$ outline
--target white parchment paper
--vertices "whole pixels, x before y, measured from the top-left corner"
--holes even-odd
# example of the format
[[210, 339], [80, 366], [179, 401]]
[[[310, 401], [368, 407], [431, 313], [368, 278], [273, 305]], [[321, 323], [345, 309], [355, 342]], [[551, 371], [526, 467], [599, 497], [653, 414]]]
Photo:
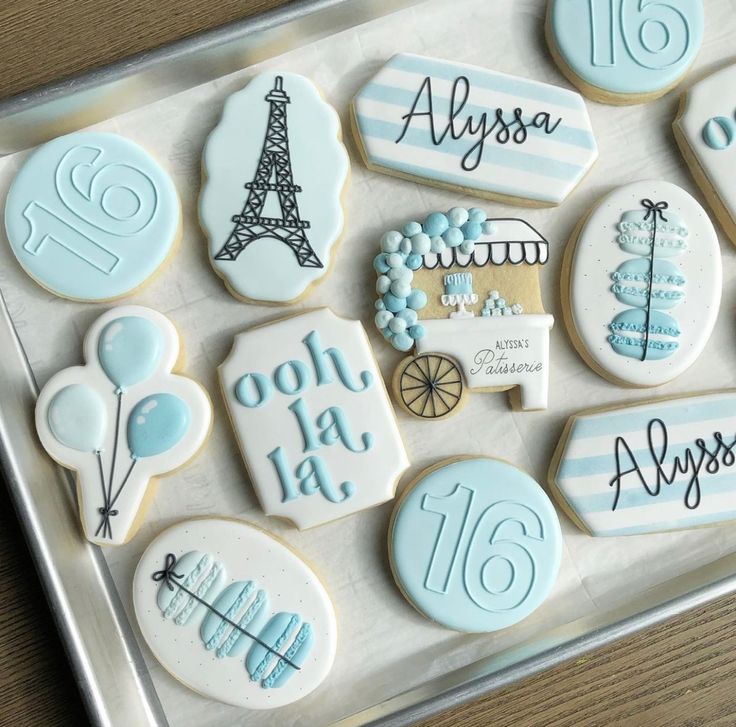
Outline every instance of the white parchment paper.
[[[242, 304], [231, 297], [208, 263], [205, 240], [195, 217], [203, 140], [218, 120], [224, 100], [261, 68], [278, 68], [310, 75], [339, 112], [346, 132], [348, 101], [394, 52], [409, 51], [467, 62], [564, 86], [568, 85], [550, 59], [543, 38], [544, 0], [432, 0], [100, 124], [97, 128], [118, 132], [149, 148], [171, 172], [184, 204], [184, 234], [178, 251], [152, 283], [126, 302], [148, 305], [168, 315], [180, 330], [187, 353], [185, 372], [205, 384], [216, 406], [214, 430], [206, 448], [190, 466], [161, 482], [145, 523], [131, 543], [105, 552], [118, 588], [132, 618], [130, 586], [135, 565], [148, 542], [167, 525], [188, 517], [209, 514], [240, 516], [274, 532], [300, 551], [322, 577], [335, 601], [339, 622], [339, 647], [333, 673], [319, 690], [298, 704], [270, 713], [247, 714], [249, 725], [323, 724], [390, 697], [445, 672], [537, 636], [596, 609], [606, 609], [654, 585], [736, 550], [736, 526], [628, 538], [594, 539], [580, 532], [561, 514], [565, 545], [560, 576], [548, 601], [525, 622], [497, 634], [474, 637], [447, 631], [422, 618], [401, 596], [388, 569], [386, 538], [390, 504], [302, 533], [261, 513], [239, 455], [216, 384], [215, 368], [228, 354], [234, 333], [290, 311]], [[577, 220], [598, 197], [616, 185], [641, 178], [660, 177], [680, 185], [702, 200], [675, 146], [670, 125], [677, 111], [678, 97], [673, 94], [646, 106], [617, 108], [588, 103], [601, 157], [581, 187], [557, 210], [524, 212], [372, 173], [364, 168], [348, 131], [345, 136], [352, 163], [352, 182], [346, 197], [347, 227], [331, 276], [294, 309], [327, 305], [341, 315], [363, 319], [387, 379], [401, 357], [373, 330], [374, 276], [371, 264], [381, 233], [427, 213], [457, 205], [483, 205], [491, 216], [524, 215], [550, 240], [550, 262], [542, 271], [543, 299], [557, 321], [552, 333], [551, 399], [547, 412], [513, 413], [504, 394], [473, 394], [461, 414], [446, 421], [422, 423], [399, 414], [399, 422], [413, 464], [402, 483], [439, 458], [463, 453], [503, 456], [544, 482], [549, 460], [568, 415], [587, 406], [732, 386], [736, 344], [733, 328], [736, 299], [736, 251], [722, 235], [724, 297], [716, 330], [699, 361], [676, 381], [653, 392], [622, 390], [595, 375], [573, 350], [565, 332], [560, 310], [559, 279], [563, 248]], [[88, 326], [107, 306], [72, 303], [54, 297], [32, 282], [20, 269], [6, 244], [0, 244], [0, 283], [40, 386], [58, 369], [81, 362], [81, 340]], [[159, 666], [141, 641], [159, 696], [173, 725], [228, 725], [244, 719], [243, 711], [208, 701], [182, 686]], [[736, 0], [707, 0], [706, 42], [688, 84], [732, 61]], [[26, 155], [20, 153], [0, 160], [0, 199]], [[725, 109], [736, 105], [736, 99], [724, 98]]]

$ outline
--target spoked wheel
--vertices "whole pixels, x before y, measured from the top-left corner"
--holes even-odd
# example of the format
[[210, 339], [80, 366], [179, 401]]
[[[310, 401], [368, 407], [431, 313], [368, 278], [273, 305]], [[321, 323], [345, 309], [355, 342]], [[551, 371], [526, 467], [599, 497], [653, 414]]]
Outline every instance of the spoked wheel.
[[447, 356], [430, 353], [405, 359], [399, 366], [394, 375], [394, 389], [400, 404], [407, 411], [418, 418], [427, 419], [439, 419], [452, 415], [464, 398], [464, 387], [461, 373], [455, 362]]

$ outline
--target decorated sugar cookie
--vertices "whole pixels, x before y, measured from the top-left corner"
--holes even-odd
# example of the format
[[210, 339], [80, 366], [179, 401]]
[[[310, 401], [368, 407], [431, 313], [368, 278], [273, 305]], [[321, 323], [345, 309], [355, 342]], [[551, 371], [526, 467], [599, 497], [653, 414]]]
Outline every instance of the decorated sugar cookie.
[[471, 632], [495, 631], [516, 624], [537, 609], [546, 598], [555, 582], [561, 561], [562, 539], [559, 522], [553, 506], [541, 487], [528, 475], [506, 462], [485, 458], [463, 458], [442, 462], [423, 472], [402, 494], [393, 512], [389, 532], [389, 552], [393, 574], [405, 597], [426, 617], [450, 629]]
[[637, 0], [549, 0], [546, 27], [547, 41], [553, 56], [564, 75], [588, 97], [601, 103], [622, 104], [643, 103], [660, 97], [679, 84], [697, 56], [702, 43], [704, 30], [704, 0], [668, 0], [664, 2], [641, 2]]
[[563, 268], [562, 292], [566, 323], [573, 342], [583, 358], [597, 373], [622, 385], [638, 387], [658, 386], [675, 378], [696, 360], [710, 337], [720, 306], [722, 273], [719, 244], [714, 228], [706, 213], [694, 198], [677, 186], [664, 181], [643, 181], [626, 185], [606, 195], [580, 224], [567, 248]]
[[595, 163], [598, 153], [585, 103], [579, 94], [554, 86], [469, 65], [404, 53], [395, 55], [356, 96], [350, 112], [356, 138], [365, 163], [370, 169], [507, 203], [529, 206], [554, 206], [563, 202]]
[[238, 335], [227, 359], [218, 369], [223, 395], [253, 485], [266, 514], [284, 517], [302, 529], [328, 522], [392, 499], [399, 476], [409, 464], [388, 396], [362, 324], [338, 317], [328, 309], [318, 309], [255, 328]]
[[203, 158], [203, 184], [199, 208], [200, 220], [208, 239], [211, 264], [235, 296], [244, 300], [281, 304], [295, 301], [327, 274], [344, 223], [340, 198], [349, 170], [348, 155], [341, 142], [341, 129], [338, 115], [309, 80], [297, 74], [266, 72], [252, 79], [245, 88], [227, 99], [222, 118], [207, 140]]
[[104, 301], [127, 295], [140, 286], [161, 266], [180, 234], [180, 205], [175, 188], [169, 176], [147, 152], [132, 141], [114, 134], [94, 132], [77, 132], [53, 140], [40, 147], [27, 159], [12, 183], [5, 206], [5, 227], [9, 243], [23, 269], [44, 288], [61, 297], [83, 301]]
[[732, 241], [736, 244], [736, 181], [733, 174], [733, 164], [736, 152], [736, 102], [732, 102], [729, 97], [736, 83], [736, 65], [732, 65], [708, 77], [691, 87], [681, 100], [679, 113], [673, 124], [676, 139], [693, 176], [705, 195], [718, 220]]
[[548, 261], [548, 241], [524, 219], [488, 219], [482, 209], [453, 208], [446, 213], [433, 212], [422, 223], [412, 221], [381, 236], [381, 250], [374, 260], [377, 294], [375, 324], [387, 340], [399, 351], [414, 351], [397, 368], [392, 381], [396, 401], [409, 413], [423, 419], [440, 419], [458, 412], [467, 390], [498, 391], [520, 388], [519, 396], [513, 402], [523, 409], [543, 409], [547, 406], [549, 366], [549, 333], [554, 319], [543, 310], [537, 270]]
[[217, 518], [186, 520], [166, 530], [149, 545], [138, 564], [133, 581], [133, 600], [137, 620], [146, 642], [162, 665], [176, 678], [205, 697], [248, 709], [272, 709], [297, 701], [317, 688], [330, 672], [336, 649], [336, 623], [334, 610], [326, 590], [312, 570], [292, 550], [263, 531], [244, 522]]
[[736, 502], [736, 391], [724, 391], [666, 399], [656, 399], [627, 406], [588, 410], [571, 417], [561, 438], [549, 470], [549, 481], [556, 498], [579, 526], [594, 536], [613, 536], [648, 533], [697, 527], [733, 520]]
[[65, 369], [53, 376], [42, 389], [36, 405], [36, 427], [43, 447], [59, 463], [76, 472], [77, 493], [82, 524], [87, 539], [101, 545], [120, 545], [133, 536], [141, 518], [151, 479], [176, 469], [191, 459], [203, 444], [209, 432], [212, 414], [210, 401], [204, 389], [191, 379], [172, 373], [179, 356], [179, 341], [177, 331], [169, 320], [158, 312], [140, 306], [121, 306], [109, 310], [94, 322], [84, 340], [84, 365]]

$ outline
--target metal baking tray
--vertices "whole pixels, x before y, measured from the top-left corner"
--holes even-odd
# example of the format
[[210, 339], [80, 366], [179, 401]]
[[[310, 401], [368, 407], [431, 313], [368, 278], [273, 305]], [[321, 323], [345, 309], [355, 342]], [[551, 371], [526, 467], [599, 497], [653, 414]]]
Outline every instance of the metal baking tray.
[[[167, 720], [100, 549], [87, 543], [79, 533], [71, 478], [43, 453], [35, 435], [32, 414], [37, 391], [32, 370], [13, 325], [13, 316], [0, 292], [0, 463], [91, 720], [97, 725], [166, 725]], [[283, 8], [219, 28], [73, 78], [0, 101], [0, 152], [7, 153], [31, 146], [51, 137], [143, 105], [387, 13], [416, 4], [417, 0], [298, 0]], [[736, 557], [735, 553], [652, 588], [626, 604], [579, 619], [522, 644], [432, 680], [336, 723], [343, 726], [364, 724], [405, 725], [473, 699], [725, 595], [736, 591]]]

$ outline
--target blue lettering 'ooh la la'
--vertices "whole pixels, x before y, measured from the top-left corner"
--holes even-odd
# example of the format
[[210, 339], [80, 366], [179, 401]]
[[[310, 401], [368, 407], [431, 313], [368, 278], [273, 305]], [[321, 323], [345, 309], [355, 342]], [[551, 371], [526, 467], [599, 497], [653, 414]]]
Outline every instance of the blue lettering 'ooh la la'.
[[[304, 399], [300, 396], [289, 404], [288, 410], [293, 414], [303, 440], [303, 453], [308, 455], [294, 466], [289, 461], [287, 454], [280, 445], [267, 455], [272, 463], [281, 484], [283, 502], [297, 499], [301, 494], [310, 495], [320, 492], [329, 501], [337, 503], [344, 501], [354, 494], [356, 486], [351, 480], [335, 484], [322, 457], [317, 454], [308, 454], [340, 443], [352, 453], [363, 453], [372, 448], [374, 441], [373, 433], [365, 432], [356, 437], [353, 433], [346, 413], [340, 406], [331, 406], [316, 414], [310, 412]], [[271, 377], [257, 372], [246, 373], [238, 381], [235, 388], [236, 398], [244, 407], [257, 409], [265, 406], [273, 399], [274, 389], [288, 396], [299, 396], [312, 385], [321, 386], [337, 383], [357, 394], [368, 390], [374, 382], [372, 372], [364, 370], [356, 377], [351, 370], [342, 351], [336, 347], [323, 347], [318, 331], [312, 330], [302, 341], [308, 352], [311, 366], [300, 359], [288, 360], [277, 366]]]

